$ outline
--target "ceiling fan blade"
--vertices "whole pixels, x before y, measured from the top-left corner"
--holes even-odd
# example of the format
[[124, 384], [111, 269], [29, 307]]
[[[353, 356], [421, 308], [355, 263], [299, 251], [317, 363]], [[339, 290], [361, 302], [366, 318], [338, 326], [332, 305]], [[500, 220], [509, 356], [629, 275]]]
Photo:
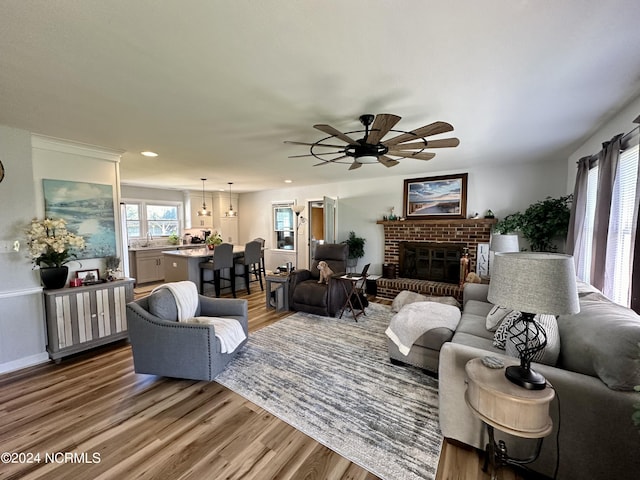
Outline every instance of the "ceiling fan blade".
[[335, 128], [325, 124], [317, 124], [313, 127], [323, 132], [336, 137], [342, 140], [351, 145], [359, 145], [357, 141], [351, 138], [345, 134], [336, 129]]
[[425, 149], [434, 148], [457, 147], [460, 142], [458, 138], [446, 138], [448, 139], [428, 140], [425, 145], [424, 141], [408, 143], [404, 143], [398, 144], [393, 146], [394, 150], [400, 150]]
[[310, 157], [314, 157], [326, 155], [335, 155], [343, 152], [327, 152], [325, 153], [303, 154], [299, 155], [293, 155], [286, 157], [289, 158], [295, 158]]
[[380, 114], [375, 117], [374, 123], [371, 125], [371, 130], [366, 140], [367, 143], [376, 144], [401, 120], [401, 117], [391, 114]]
[[402, 157], [406, 158], [410, 158], [424, 160], [429, 160], [435, 157], [436, 153], [430, 153], [426, 152], [414, 153], [407, 151], [389, 150], [388, 154], [390, 155]]
[[414, 130], [409, 133], [402, 134], [398, 136], [383, 142], [384, 145], [389, 146], [404, 142], [411, 140], [414, 140], [420, 137], [424, 137], [453, 131], [453, 126], [445, 122], [438, 121]]
[[378, 161], [386, 167], [390, 168], [400, 163], [398, 160], [392, 159], [383, 155], [382, 155], [378, 157]]
[[284, 141], [284, 143], [289, 144], [297, 145], [312, 146], [318, 146], [325, 147], [334, 148], [345, 149], [344, 145], [335, 145], [320, 143], [309, 143], [305, 142], [289, 141]]
[[344, 155], [333, 159], [327, 160], [317, 164], [312, 165], [314, 166], [320, 166], [335, 162], [342, 159], [347, 157], [347, 155]]
[[356, 160], [354, 160], [354, 161], [350, 166], [348, 170], [354, 170], [361, 167], [363, 164], [359, 162]]

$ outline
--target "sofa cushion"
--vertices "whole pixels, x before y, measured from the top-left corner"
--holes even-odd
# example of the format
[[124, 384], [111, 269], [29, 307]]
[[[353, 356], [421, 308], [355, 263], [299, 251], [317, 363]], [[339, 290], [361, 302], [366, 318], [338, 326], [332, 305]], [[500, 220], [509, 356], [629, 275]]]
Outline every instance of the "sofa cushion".
[[565, 369], [600, 378], [612, 390], [632, 390], [634, 386], [640, 384], [640, 354], [638, 346], [640, 342], [640, 316], [633, 311], [612, 302], [597, 291], [581, 296], [580, 301], [581, 311], [577, 314], [560, 316], [558, 322], [562, 343], [562, 350], [560, 356], [560, 365]]
[[492, 306], [491, 304], [474, 300], [470, 300], [465, 305], [465, 309], [455, 333], [465, 333], [489, 340], [489, 344], [491, 344], [493, 340], [493, 333], [488, 331], [485, 326], [485, 322], [486, 316]]
[[[556, 319], [553, 315], [536, 315], [535, 319], [544, 329], [547, 339], [547, 344], [544, 349], [538, 352], [532, 357], [532, 361], [548, 365], [555, 366], [557, 363], [560, 351], [560, 338], [558, 326]], [[496, 348], [503, 349], [507, 355], [518, 358], [519, 354], [514, 341], [512, 334], [509, 330], [515, 322], [517, 322], [520, 316], [520, 312], [514, 311], [509, 313], [502, 323], [496, 330], [493, 344]], [[527, 342], [532, 346], [536, 346], [540, 344], [540, 339], [533, 338]]]
[[162, 288], [155, 291], [150, 295], [148, 300], [149, 304], [149, 312], [153, 315], [164, 320], [174, 321], [178, 321], [178, 312], [174, 296], [169, 289]]

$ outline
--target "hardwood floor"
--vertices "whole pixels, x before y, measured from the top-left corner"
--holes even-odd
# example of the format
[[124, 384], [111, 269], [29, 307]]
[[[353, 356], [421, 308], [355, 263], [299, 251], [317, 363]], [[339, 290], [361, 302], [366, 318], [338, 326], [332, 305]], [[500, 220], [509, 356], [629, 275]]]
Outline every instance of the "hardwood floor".
[[[378, 478], [217, 383], [170, 379], [134, 373], [129, 344], [122, 342], [62, 361], [60, 365], [49, 363], [0, 376], [0, 452], [14, 452], [15, 463], [0, 462], [0, 479], [126, 479], [144, 478], [149, 479], [337, 479], [372, 480]], [[480, 458], [475, 450], [467, 450], [444, 442], [436, 479], [489, 479], [481, 470]], [[290, 314], [265, 310], [264, 292], [258, 291], [249, 295], [238, 295], [249, 300], [250, 331], [255, 331]], [[500, 478], [517, 480], [521, 478], [504, 469]]]

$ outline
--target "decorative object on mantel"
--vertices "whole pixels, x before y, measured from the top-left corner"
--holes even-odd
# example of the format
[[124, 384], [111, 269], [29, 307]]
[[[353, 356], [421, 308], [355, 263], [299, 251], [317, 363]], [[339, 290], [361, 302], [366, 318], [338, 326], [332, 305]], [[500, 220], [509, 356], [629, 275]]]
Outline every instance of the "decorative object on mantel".
[[[453, 131], [453, 126], [445, 122], [438, 121], [409, 132], [391, 129], [402, 117], [390, 114], [379, 114], [375, 116], [370, 114], [360, 115], [359, 120], [366, 130], [357, 130], [344, 133], [326, 124], [317, 124], [313, 127], [330, 135], [314, 143], [287, 141], [283, 143], [310, 146], [310, 153], [306, 155], [293, 155], [288, 158], [314, 157], [321, 161], [316, 166], [330, 164], [350, 164], [349, 171], [359, 168], [364, 164], [380, 163], [386, 167], [392, 167], [400, 163], [398, 159], [390, 157], [424, 160], [431, 160], [436, 154], [424, 152], [424, 149], [457, 147], [460, 141], [456, 138], [448, 138], [428, 141], [426, 137]], [[385, 141], [381, 141], [390, 132], [401, 134]], [[361, 139], [356, 140], [348, 135], [365, 133]], [[336, 141], [346, 142], [346, 146], [336, 145]]]
[[460, 174], [408, 179], [404, 180], [403, 211], [403, 216], [408, 219], [432, 219], [436, 218], [449, 219], [464, 219], [466, 215], [466, 207], [467, 173]]
[[65, 264], [77, 258], [77, 252], [85, 247], [85, 239], [68, 231], [65, 219], [52, 219], [46, 218], [42, 220], [33, 219], [29, 228], [26, 232], [29, 256], [34, 264], [40, 267], [41, 280], [45, 288], [61, 288], [65, 286], [68, 273], [68, 268]]
[[484, 218], [488, 219], [492, 219], [496, 217], [495, 216], [491, 209], [488, 209], [484, 216]]
[[228, 217], [236, 217], [238, 213], [233, 209], [232, 202], [231, 190], [231, 186], [234, 182], [228, 182], [229, 188], [229, 210], [225, 212], [225, 216]]
[[203, 200], [202, 209], [197, 211], [197, 215], [200, 216], [211, 216], [212, 214], [210, 210], [208, 210], [205, 201], [205, 191], [204, 182], [208, 179], [204, 178], [201, 178], [202, 184], [202, 198]]

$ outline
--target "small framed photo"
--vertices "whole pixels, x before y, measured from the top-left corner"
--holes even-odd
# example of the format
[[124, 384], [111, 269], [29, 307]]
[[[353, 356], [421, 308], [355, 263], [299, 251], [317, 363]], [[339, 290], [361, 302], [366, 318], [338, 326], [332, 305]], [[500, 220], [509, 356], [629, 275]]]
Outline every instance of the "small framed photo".
[[89, 269], [87, 270], [81, 270], [76, 272], [76, 278], [80, 279], [84, 285], [88, 285], [101, 282], [100, 278], [99, 269]]
[[404, 180], [404, 195], [403, 216], [407, 219], [464, 219], [466, 215], [466, 203], [467, 173], [453, 175], [437, 176]]

